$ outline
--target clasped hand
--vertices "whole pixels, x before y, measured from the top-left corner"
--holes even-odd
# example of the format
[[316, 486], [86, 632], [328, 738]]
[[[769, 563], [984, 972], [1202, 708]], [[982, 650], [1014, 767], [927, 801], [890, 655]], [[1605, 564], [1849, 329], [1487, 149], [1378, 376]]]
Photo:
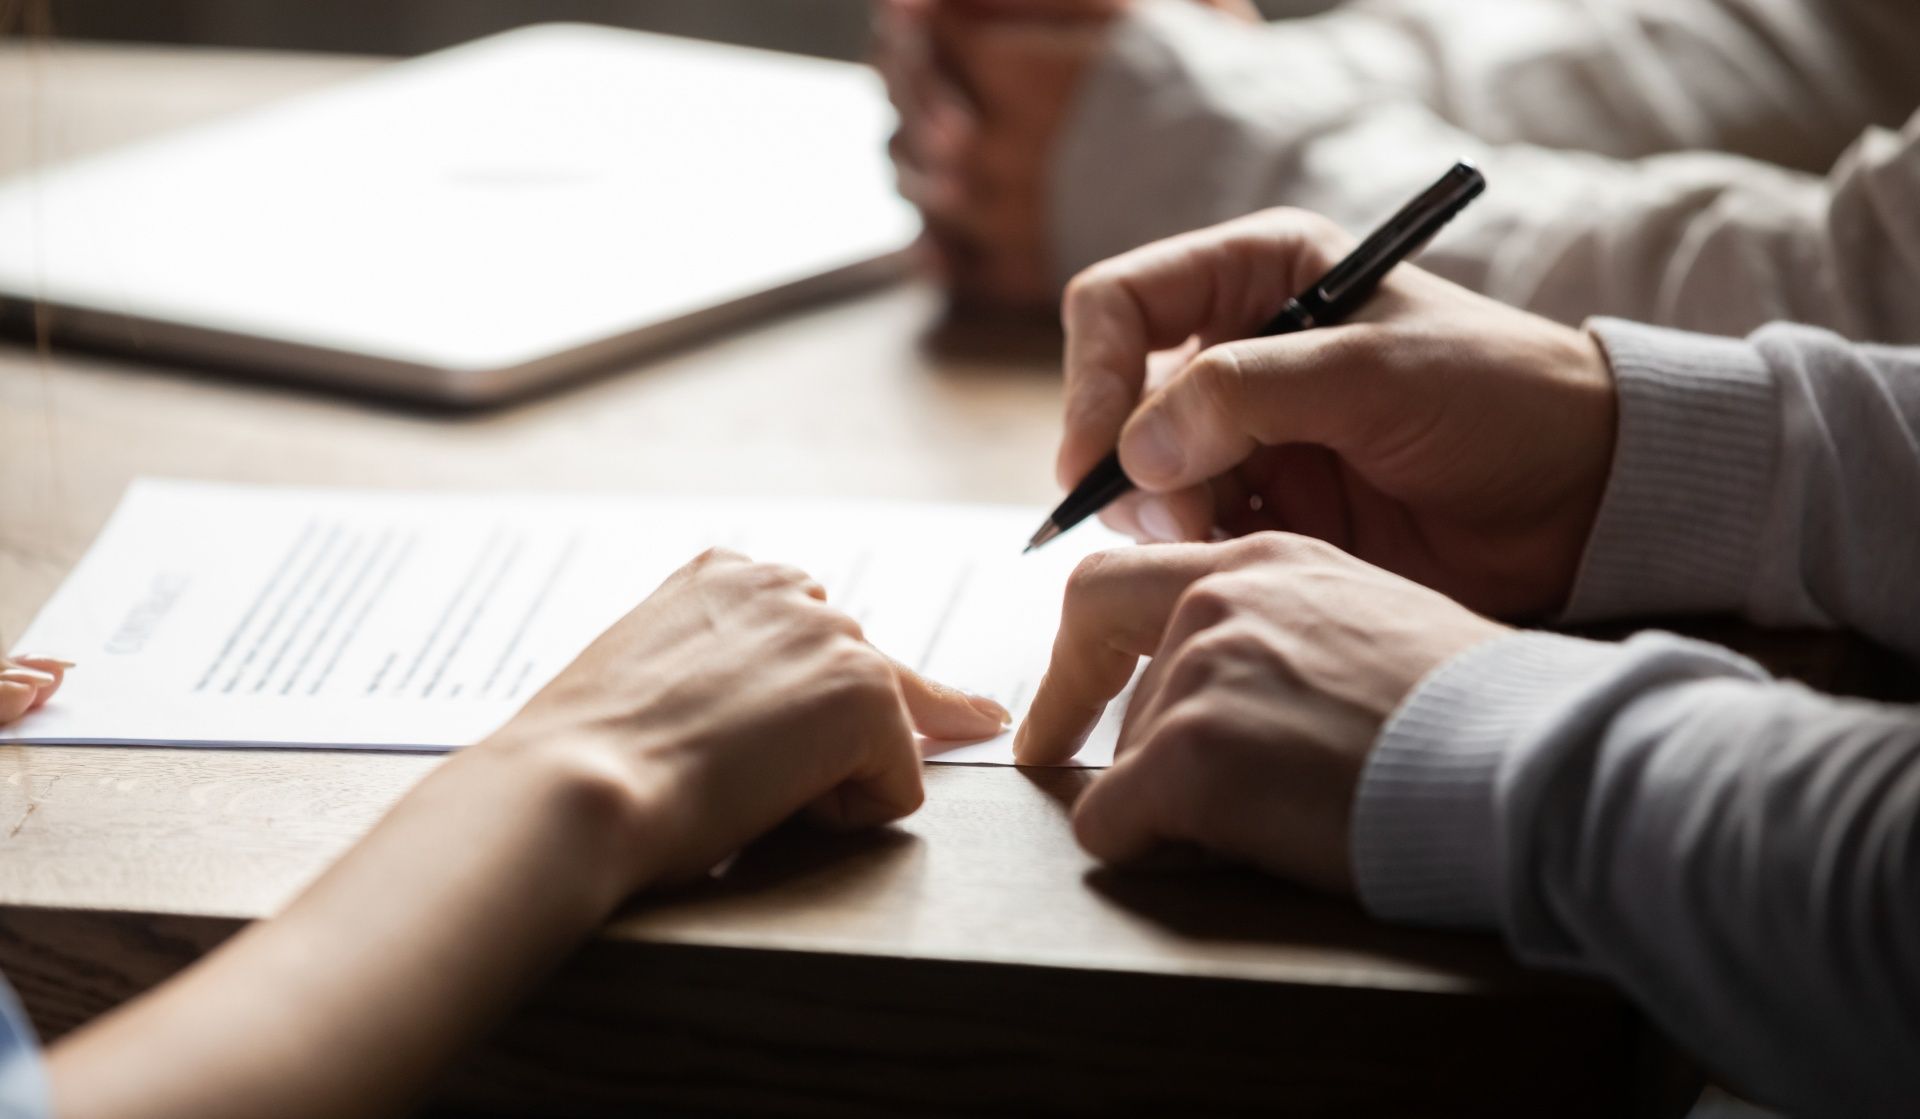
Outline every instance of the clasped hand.
[[[901, 193], [921, 210], [926, 230], [921, 254], [933, 270], [962, 295], [988, 303], [1047, 305], [1059, 296], [1051, 252], [1047, 172], [1080, 85], [1105, 54], [1113, 23], [1138, 7], [1137, 0], [875, 0], [876, 62], [901, 121], [890, 147]], [[1249, 0], [1197, 0], [1198, 5], [1250, 23], [1259, 18]]]

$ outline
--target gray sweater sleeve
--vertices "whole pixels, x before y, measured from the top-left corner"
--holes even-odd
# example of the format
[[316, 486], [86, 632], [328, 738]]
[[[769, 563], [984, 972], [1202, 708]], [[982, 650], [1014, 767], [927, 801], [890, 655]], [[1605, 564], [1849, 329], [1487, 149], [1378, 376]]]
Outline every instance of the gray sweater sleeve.
[[1518, 634], [1480, 647], [1446, 664], [1420, 687], [1385, 729], [1365, 772], [1354, 818], [1354, 866], [1364, 904], [1384, 919], [1500, 929], [1522, 960], [1602, 976], [1630, 996], [1669, 1035], [1755, 1101], [1799, 1115], [1909, 1116], [1920, 1093], [1920, 841], [1920, 716], [1912, 710], [1833, 700], [1766, 679], [1757, 668], [1717, 648], [1656, 633], [1613, 646], [1546, 634]]
[[[1388, 919], [1499, 928], [1525, 960], [1600, 974], [1626, 991], [1670, 1034], [1759, 1101], [1801, 1114], [1906, 1115], [1920, 1094], [1920, 840], [1920, 710], [1834, 700], [1771, 679], [1749, 662], [1711, 646], [1653, 633], [1616, 646], [1545, 634], [1517, 634], [1466, 653], [1427, 678], [1385, 727], [1364, 775], [1352, 825], [1356, 874], [1364, 903]], [[1910, 654], [1920, 649], [1920, 599], [1909, 583], [1920, 567], [1920, 366], [1914, 353], [1855, 346], [1818, 331], [1777, 326], [1737, 342], [1599, 321], [1620, 388], [1621, 424], [1612, 477], [1573, 598], [1576, 617], [1691, 610], [1736, 610], [1760, 621], [1849, 627]]]
[[1821, 330], [1789, 325], [1768, 326], [1744, 341], [1711, 338], [1599, 319], [1589, 326], [1609, 353], [1620, 401], [1620, 426], [1612, 474], [1568, 609], [1569, 620], [1706, 612], [1737, 613], [1764, 625], [1838, 627], [1859, 633], [1912, 657], [1920, 653], [1920, 455], [1920, 350], [1858, 345]]

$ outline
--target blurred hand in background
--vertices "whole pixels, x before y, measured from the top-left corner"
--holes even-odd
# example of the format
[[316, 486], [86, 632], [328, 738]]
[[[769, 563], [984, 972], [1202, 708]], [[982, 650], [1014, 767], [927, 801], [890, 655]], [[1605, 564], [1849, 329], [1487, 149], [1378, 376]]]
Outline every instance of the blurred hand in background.
[[[1050, 304], [1059, 293], [1049, 246], [1048, 165], [1079, 88], [1104, 52], [1112, 23], [1136, 7], [1140, 0], [879, 0], [876, 9], [876, 60], [901, 119], [891, 147], [902, 193], [922, 211], [928, 229], [923, 244], [927, 264], [961, 298], [985, 303], [1028, 306]], [[1191, 0], [1249, 22], [1260, 19], [1249, 0]]]

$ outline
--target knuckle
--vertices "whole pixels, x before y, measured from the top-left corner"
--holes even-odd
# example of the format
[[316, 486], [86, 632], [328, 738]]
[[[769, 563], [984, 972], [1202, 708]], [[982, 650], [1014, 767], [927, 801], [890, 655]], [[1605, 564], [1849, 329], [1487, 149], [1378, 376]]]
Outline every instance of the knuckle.
[[1179, 705], [1162, 719], [1159, 737], [1160, 750], [1177, 763], [1187, 766], [1189, 772], [1204, 765], [1215, 752], [1224, 735], [1223, 719], [1210, 705], [1188, 702]]
[[1150, 748], [1154, 750], [1160, 771], [1159, 789], [1165, 799], [1162, 808], [1172, 828], [1184, 838], [1195, 839], [1203, 838], [1221, 810], [1222, 789], [1232, 786], [1223, 776], [1226, 748], [1230, 743], [1230, 730], [1219, 716], [1200, 704], [1186, 703], [1167, 713]]
[[1270, 564], [1295, 564], [1323, 558], [1333, 547], [1317, 538], [1275, 530], [1269, 530], [1250, 534], [1235, 542], [1235, 549], [1243, 554], [1243, 562], [1249, 565]]
[[827, 646], [847, 638], [860, 639], [857, 623], [841, 611], [809, 597], [789, 598], [776, 599], [775, 608], [780, 611], [796, 641]]
[[741, 575], [742, 582], [748, 589], [756, 591], [776, 591], [810, 583], [810, 577], [798, 569], [788, 565], [772, 563], [752, 563], [743, 567]]
[[[1164, 687], [1171, 696], [1194, 697], [1209, 692], [1221, 681], [1247, 677], [1250, 666], [1264, 665], [1273, 658], [1258, 633], [1252, 627], [1229, 622], [1208, 628], [1195, 635], [1172, 654]], [[1199, 728], [1218, 714], [1217, 709], [1202, 709], [1187, 716]]]
[[824, 604], [818, 604], [815, 609], [820, 625], [828, 632], [838, 637], [847, 638], [857, 642], [863, 647], [872, 649], [866, 642], [863, 627], [856, 619], [842, 611]]
[[1112, 552], [1097, 552], [1080, 559], [1069, 576], [1066, 585], [1066, 599], [1069, 604], [1095, 590], [1106, 580], [1115, 561]]
[[1216, 666], [1265, 658], [1267, 650], [1259, 633], [1250, 627], [1229, 621], [1198, 634], [1188, 643], [1184, 651], [1188, 657], [1210, 666]]
[[1202, 577], [1189, 586], [1177, 601], [1174, 616], [1175, 624], [1190, 627], [1211, 627], [1231, 616], [1237, 608], [1239, 595], [1236, 581], [1226, 573], [1214, 573]]
[[1299, 257], [1298, 265], [1317, 274], [1326, 270], [1351, 249], [1355, 239], [1346, 229], [1330, 218], [1315, 211], [1291, 206], [1278, 206], [1256, 212], [1230, 223], [1238, 236], [1244, 238], [1248, 248], [1269, 253], [1277, 243], [1289, 248]]
[[882, 697], [890, 701], [896, 695], [893, 668], [886, 658], [870, 645], [850, 637], [840, 636], [830, 642], [823, 656], [823, 671], [835, 693], [845, 699], [861, 702], [870, 702]]
[[1113, 261], [1104, 261], [1081, 270], [1070, 279], [1064, 291], [1062, 305], [1064, 318], [1070, 323], [1100, 304], [1118, 281], [1119, 268]]
[[746, 556], [736, 551], [722, 547], [710, 547], [701, 552], [687, 565], [689, 570], [702, 571], [729, 565], [750, 562]]
[[1323, 275], [1352, 250], [1356, 239], [1336, 222], [1316, 212], [1283, 206], [1257, 212], [1230, 223], [1232, 251], [1248, 257], [1282, 262], [1289, 274], [1289, 290]]
[[1232, 409], [1243, 396], [1247, 369], [1236, 344], [1223, 344], [1210, 347], [1194, 357], [1188, 364], [1186, 375], [1200, 395], [1225, 409]]
[[1273, 224], [1286, 232], [1301, 237], [1306, 246], [1323, 255], [1328, 264], [1348, 251], [1354, 242], [1353, 236], [1336, 221], [1317, 211], [1296, 207], [1280, 207], [1266, 212]]
[[1316, 211], [1294, 207], [1284, 209], [1287, 220], [1316, 243], [1325, 245], [1331, 251], [1343, 251], [1352, 239], [1350, 234], [1336, 221]]

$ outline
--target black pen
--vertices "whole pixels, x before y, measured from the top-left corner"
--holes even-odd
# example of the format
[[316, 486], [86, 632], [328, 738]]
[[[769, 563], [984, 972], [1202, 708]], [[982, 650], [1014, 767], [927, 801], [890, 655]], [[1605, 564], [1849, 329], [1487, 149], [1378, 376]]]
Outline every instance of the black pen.
[[[1306, 290], [1293, 298], [1256, 336], [1276, 336], [1339, 322], [1366, 301], [1390, 269], [1415, 252], [1485, 188], [1485, 179], [1472, 162], [1460, 161]], [[1030, 552], [1094, 515], [1135, 486], [1125, 474], [1116, 451], [1106, 456], [1065, 498], [1032, 537], [1025, 550]]]

